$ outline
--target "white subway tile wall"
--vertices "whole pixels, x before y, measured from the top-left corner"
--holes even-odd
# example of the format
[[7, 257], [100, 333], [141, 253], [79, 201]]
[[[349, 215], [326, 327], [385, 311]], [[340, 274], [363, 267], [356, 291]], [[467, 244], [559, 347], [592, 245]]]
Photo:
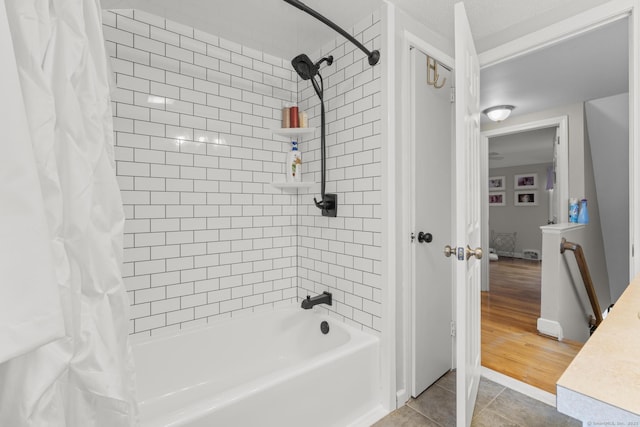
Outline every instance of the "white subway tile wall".
[[[370, 67], [364, 53], [342, 37], [310, 56], [314, 61], [331, 54], [335, 62], [330, 66], [323, 65], [321, 71], [325, 85], [327, 175], [326, 192], [338, 194], [338, 214], [336, 218], [323, 217], [313, 203], [314, 194], [300, 196], [298, 236], [298, 294], [300, 298], [325, 291], [332, 291], [334, 304], [330, 309], [330, 313], [357, 327], [377, 332], [381, 331], [381, 300], [382, 296], [381, 267], [381, 65]], [[375, 13], [356, 24], [350, 33], [370, 50], [381, 47], [381, 26], [379, 13]], [[316, 183], [320, 181], [320, 137], [300, 144], [303, 158], [303, 172], [314, 174]], [[300, 109], [309, 111], [310, 125], [320, 127], [320, 103], [310, 83], [300, 84]], [[387, 60], [382, 52], [382, 61]]]
[[130, 334], [169, 333], [185, 326], [205, 323], [210, 320], [294, 302], [297, 297], [297, 195], [275, 189], [269, 183], [283, 176], [285, 155], [289, 144], [282, 138], [274, 140], [271, 130], [280, 126], [282, 105], [297, 99], [297, 81], [289, 62], [138, 10], [104, 11], [103, 26], [117, 85], [113, 98], [114, 126], [116, 137], [116, 168], [126, 212], [124, 265], [123, 272], [131, 303]]
[[[285, 155], [289, 148], [288, 140], [273, 136], [271, 130], [280, 126], [281, 107], [297, 100], [301, 109], [309, 113], [309, 126], [320, 127], [320, 104], [309, 82], [299, 83], [288, 59], [282, 59], [138, 10], [104, 11], [104, 31], [118, 87], [113, 97], [117, 171], [126, 211], [124, 275], [132, 306], [130, 334], [170, 333], [187, 326], [289, 303], [326, 290], [333, 292], [334, 302], [328, 313], [360, 328], [379, 333], [381, 326], [381, 215], [380, 66], [370, 68], [363, 53], [340, 37], [311, 56], [315, 60], [332, 53], [336, 62], [323, 70], [327, 115], [327, 192], [339, 194], [338, 218], [322, 218], [312, 199], [318, 197], [319, 185], [300, 196], [273, 188], [269, 183], [283, 180]], [[305, 180], [320, 181], [320, 130], [313, 139], [301, 142]], [[380, 14], [372, 14], [350, 31], [370, 49], [381, 46]]]

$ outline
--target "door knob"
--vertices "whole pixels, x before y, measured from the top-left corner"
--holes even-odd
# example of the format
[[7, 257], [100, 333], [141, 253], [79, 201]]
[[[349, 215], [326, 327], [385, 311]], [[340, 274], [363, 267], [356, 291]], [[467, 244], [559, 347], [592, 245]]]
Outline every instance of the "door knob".
[[419, 243], [423, 243], [424, 242], [428, 243], [432, 242], [433, 238], [433, 237], [431, 233], [425, 233], [421, 231], [418, 234], [418, 239]]
[[453, 254], [454, 256], [456, 253], [457, 248], [455, 247], [452, 248], [450, 245], [446, 245], [444, 249], [444, 253], [445, 257], [449, 257]]
[[482, 259], [483, 253], [482, 249], [481, 248], [471, 249], [469, 245], [468, 244], [465, 250], [466, 259], [468, 260], [471, 256], [475, 256], [476, 259]]

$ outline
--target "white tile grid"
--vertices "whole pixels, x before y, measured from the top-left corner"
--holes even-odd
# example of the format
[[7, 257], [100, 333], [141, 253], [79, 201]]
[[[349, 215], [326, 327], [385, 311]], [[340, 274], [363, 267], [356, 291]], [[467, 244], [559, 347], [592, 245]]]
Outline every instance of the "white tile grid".
[[[328, 308], [329, 313], [357, 327], [379, 333], [381, 329], [381, 301], [382, 293], [381, 272], [381, 122], [380, 105], [381, 89], [380, 66], [370, 67], [365, 54], [343, 38], [339, 38], [311, 56], [315, 60], [330, 54], [334, 56], [333, 66], [323, 66], [321, 72], [324, 79], [327, 132], [326, 137], [327, 166], [326, 193], [338, 193], [338, 218], [322, 217], [319, 210], [313, 205], [313, 197], [319, 197], [319, 185], [315, 186], [310, 194], [300, 195], [298, 237], [298, 298], [329, 291], [333, 294], [334, 305]], [[369, 49], [380, 48], [381, 42], [380, 18], [377, 13], [366, 18], [351, 30], [352, 34]], [[313, 140], [300, 143], [303, 160], [303, 173], [312, 173], [316, 182], [320, 182], [320, 131]], [[300, 83], [299, 107], [309, 112], [311, 126], [320, 126], [320, 103], [311, 85]], [[382, 61], [386, 60], [382, 51]]]
[[297, 197], [271, 187], [269, 183], [282, 173], [287, 142], [273, 139], [270, 128], [280, 127], [282, 104], [295, 100], [297, 87], [289, 62], [140, 11], [104, 11], [104, 31], [118, 85], [113, 100], [117, 171], [126, 213], [123, 274], [131, 302], [130, 334], [169, 333], [183, 327], [292, 302], [296, 297], [296, 253]]

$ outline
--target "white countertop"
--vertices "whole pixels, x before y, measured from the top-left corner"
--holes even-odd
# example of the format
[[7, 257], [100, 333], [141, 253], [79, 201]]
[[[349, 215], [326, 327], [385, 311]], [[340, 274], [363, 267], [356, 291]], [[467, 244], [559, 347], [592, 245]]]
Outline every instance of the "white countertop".
[[[601, 417], [606, 415], [601, 410], [609, 408], [625, 419], [633, 419], [636, 415], [640, 421], [640, 274], [632, 282], [615, 304], [611, 312], [590, 338], [557, 382], [558, 394], [558, 410], [585, 421], [589, 419], [576, 416], [583, 412], [590, 412], [590, 408]], [[577, 406], [582, 406], [581, 412], [575, 413]]]

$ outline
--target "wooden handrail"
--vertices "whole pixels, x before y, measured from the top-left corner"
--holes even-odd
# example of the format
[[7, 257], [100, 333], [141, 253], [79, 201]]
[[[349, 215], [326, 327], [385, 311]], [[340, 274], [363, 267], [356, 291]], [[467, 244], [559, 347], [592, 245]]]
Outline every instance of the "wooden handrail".
[[592, 318], [590, 322], [591, 332], [595, 330], [603, 320], [602, 313], [588, 267], [582, 248], [579, 244], [566, 241], [566, 239], [562, 237], [560, 252], [562, 255], [567, 250], [573, 251], [584, 283], [587, 294], [588, 296], [596, 319]]

